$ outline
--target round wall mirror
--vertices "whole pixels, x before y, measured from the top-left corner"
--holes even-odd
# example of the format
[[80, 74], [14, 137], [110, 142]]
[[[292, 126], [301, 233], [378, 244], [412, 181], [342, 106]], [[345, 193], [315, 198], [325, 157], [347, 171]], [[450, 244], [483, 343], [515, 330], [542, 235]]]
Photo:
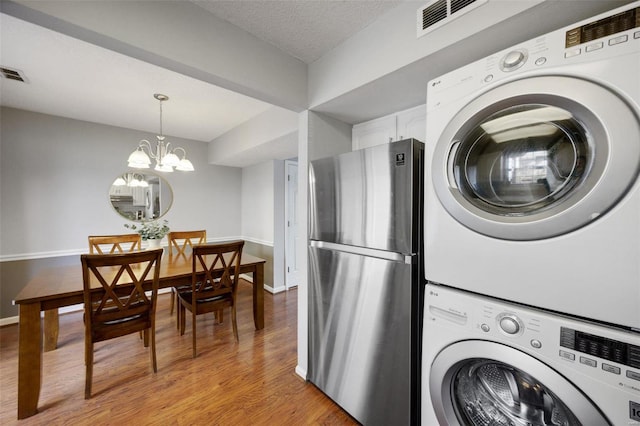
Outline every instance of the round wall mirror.
[[167, 213], [172, 205], [173, 197], [172, 189], [165, 179], [157, 175], [149, 173], [132, 173], [128, 172], [119, 176], [112, 182], [109, 193], [110, 201], [112, 206], [116, 212], [127, 220], [136, 221], [146, 221], [158, 219]]

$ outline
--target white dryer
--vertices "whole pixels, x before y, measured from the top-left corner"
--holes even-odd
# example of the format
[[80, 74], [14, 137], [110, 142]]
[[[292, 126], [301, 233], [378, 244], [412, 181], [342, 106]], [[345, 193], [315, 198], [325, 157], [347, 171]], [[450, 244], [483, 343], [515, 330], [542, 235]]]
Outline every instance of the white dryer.
[[426, 155], [428, 171], [425, 184], [425, 274], [427, 280], [504, 299], [640, 330], [640, 97], [640, 2], [636, 2], [515, 46], [428, 82]]
[[498, 426], [550, 425], [563, 426], [577, 425], [594, 426], [640, 424], [640, 334], [517, 305], [443, 286], [427, 284], [425, 295], [421, 423], [426, 426], [445, 425]]

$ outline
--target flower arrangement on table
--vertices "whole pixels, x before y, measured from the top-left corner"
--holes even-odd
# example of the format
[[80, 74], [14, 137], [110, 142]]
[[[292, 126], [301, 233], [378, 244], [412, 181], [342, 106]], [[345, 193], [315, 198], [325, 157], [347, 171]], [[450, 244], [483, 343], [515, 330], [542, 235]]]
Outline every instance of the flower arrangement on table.
[[130, 229], [138, 233], [143, 241], [156, 239], [157, 240], [161, 240], [170, 230], [167, 219], [162, 221], [164, 222], [161, 223], [157, 221], [150, 221], [144, 222], [140, 225], [134, 224], [125, 224], [124, 227]]

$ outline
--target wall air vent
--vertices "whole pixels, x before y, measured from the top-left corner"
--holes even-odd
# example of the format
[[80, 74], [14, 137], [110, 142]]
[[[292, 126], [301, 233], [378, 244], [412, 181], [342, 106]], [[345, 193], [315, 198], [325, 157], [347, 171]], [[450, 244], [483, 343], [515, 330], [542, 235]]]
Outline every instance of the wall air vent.
[[420, 37], [442, 26], [456, 18], [486, 3], [489, 0], [434, 0], [417, 10], [417, 37]]
[[13, 69], [2, 66], [0, 66], [0, 75], [5, 78], [11, 80], [13, 80], [23, 82], [28, 82], [23, 72]]

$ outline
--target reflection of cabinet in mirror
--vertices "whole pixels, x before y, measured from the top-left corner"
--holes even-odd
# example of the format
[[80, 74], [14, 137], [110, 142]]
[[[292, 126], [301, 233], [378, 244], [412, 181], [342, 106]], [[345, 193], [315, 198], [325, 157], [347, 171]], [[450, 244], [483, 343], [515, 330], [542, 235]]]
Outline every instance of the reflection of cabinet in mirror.
[[168, 183], [162, 178], [156, 175], [148, 173], [125, 173], [117, 178], [111, 186], [109, 191], [110, 201], [115, 211], [126, 219], [134, 221], [144, 221], [157, 219], [165, 214], [169, 209], [172, 203], [173, 197], [171, 189]]

